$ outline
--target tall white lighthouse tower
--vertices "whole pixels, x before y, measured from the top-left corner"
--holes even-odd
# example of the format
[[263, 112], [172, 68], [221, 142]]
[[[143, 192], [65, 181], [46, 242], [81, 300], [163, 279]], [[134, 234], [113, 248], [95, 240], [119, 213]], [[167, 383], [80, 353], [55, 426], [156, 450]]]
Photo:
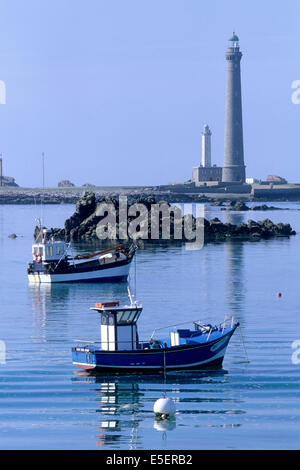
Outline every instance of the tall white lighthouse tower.
[[212, 134], [207, 124], [204, 124], [204, 129], [202, 133], [202, 153], [201, 166], [204, 167], [211, 167], [211, 136]]

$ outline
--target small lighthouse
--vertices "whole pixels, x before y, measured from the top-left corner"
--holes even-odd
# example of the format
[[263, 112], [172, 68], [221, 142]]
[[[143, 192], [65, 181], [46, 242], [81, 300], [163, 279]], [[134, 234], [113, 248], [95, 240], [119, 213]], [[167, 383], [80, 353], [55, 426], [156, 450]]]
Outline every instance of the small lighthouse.
[[202, 134], [202, 153], [201, 166], [204, 167], [211, 167], [211, 136], [212, 134], [208, 125], [206, 124], [205, 123], [204, 128]]

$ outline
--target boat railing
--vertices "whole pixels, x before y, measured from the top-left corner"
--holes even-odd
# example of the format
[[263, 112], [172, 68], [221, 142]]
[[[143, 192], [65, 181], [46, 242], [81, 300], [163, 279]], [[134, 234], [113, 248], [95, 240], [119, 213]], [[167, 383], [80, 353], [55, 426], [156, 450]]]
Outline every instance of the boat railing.
[[[151, 341], [153, 338], [156, 332], [159, 331], [166, 329], [175, 328], [175, 327], [184, 325], [191, 324], [195, 323], [195, 321], [191, 320], [189, 321], [183, 322], [162, 327], [154, 329], [150, 337], [149, 341]], [[198, 321], [197, 319], [196, 323]]]
[[[191, 321], [179, 323], [168, 326], [163, 327], [154, 329], [151, 335], [149, 340], [138, 340], [137, 343], [143, 350], [144, 345], [149, 345], [154, 341], [154, 336], [156, 332], [161, 330], [173, 328], [184, 325], [193, 323], [196, 326], [205, 328], [207, 329], [202, 331], [203, 334], [207, 334], [206, 342], [208, 341], [213, 331], [221, 330], [223, 334], [226, 327], [230, 327], [232, 330], [234, 323], [234, 318], [233, 316], [230, 318], [224, 318], [223, 322], [219, 324], [214, 326], [205, 324], [199, 320], [195, 321]], [[101, 341], [92, 341], [77, 339], [73, 340], [77, 343], [86, 344], [100, 344], [103, 350], [103, 344], [108, 346], [111, 344], [115, 344], [114, 340], [105, 342]], [[197, 328], [191, 335], [191, 337], [196, 336], [202, 328]], [[124, 341], [122, 342], [128, 345], [129, 341]], [[121, 341], [118, 341], [118, 345], [122, 343]], [[161, 344], [160, 342], [157, 344]]]
[[[234, 323], [234, 318], [233, 316], [230, 318], [224, 318], [223, 322], [219, 324], [214, 326], [205, 324], [200, 320], [183, 322], [159, 328], [154, 329], [150, 337], [149, 341], [151, 341], [153, 338], [156, 332], [160, 330], [173, 328], [189, 324], [194, 324], [195, 328], [197, 326], [201, 327], [201, 326], [205, 327], [205, 326], [209, 327], [205, 333], [207, 333], [207, 342], [212, 332], [217, 329], [222, 329], [222, 335], [225, 329], [228, 325], [231, 329], [233, 327]], [[198, 331], [201, 329], [199, 327]]]
[[232, 328], [234, 324], [234, 318], [233, 316], [230, 318], [224, 318], [224, 321], [218, 325], [217, 325], [214, 327], [211, 326], [208, 332], [208, 333], [206, 341], [207, 343], [209, 339], [212, 332], [217, 329], [220, 330], [221, 328], [223, 334], [226, 327], [228, 327]]
[[69, 259], [78, 260], [84, 260], [92, 258], [98, 256], [102, 254], [108, 253], [115, 250], [123, 250], [124, 248], [124, 246], [123, 245], [119, 245], [117, 246], [111, 247], [100, 251], [89, 254], [84, 255], [78, 254], [72, 258]]
[[[115, 341], [105, 341], [107, 342], [99, 341], [95, 341], [79, 339], [74, 339], [74, 342], [79, 344], [82, 345], [93, 344], [102, 346], [102, 350], [104, 345], [106, 346], [115, 345]], [[137, 343], [139, 347], [141, 347], [142, 350], [144, 346], [146, 346], [150, 345], [150, 344], [149, 340], [139, 340]], [[131, 342], [129, 341], [118, 341], [118, 345], [123, 344], [129, 345], [128, 344]]]

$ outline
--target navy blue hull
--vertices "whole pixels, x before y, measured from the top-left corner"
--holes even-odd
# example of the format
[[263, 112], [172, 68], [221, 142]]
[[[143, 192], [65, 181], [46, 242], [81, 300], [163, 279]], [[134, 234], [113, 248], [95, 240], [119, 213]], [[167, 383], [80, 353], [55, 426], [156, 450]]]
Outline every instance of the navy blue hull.
[[43, 264], [36, 263], [32, 263], [32, 265], [28, 270], [29, 281], [33, 283], [55, 283], [94, 282], [112, 282], [123, 281], [127, 279], [129, 273], [130, 265], [132, 258], [126, 260], [114, 263], [109, 263], [105, 265], [101, 265], [95, 262], [93, 267], [84, 266], [86, 267], [70, 266], [67, 269], [59, 265], [57, 269], [53, 270], [53, 268]]
[[[93, 367], [88, 366], [86, 367], [78, 365], [79, 368], [85, 370], [89, 372], [113, 374], [144, 374], [142, 375], [151, 374], [164, 374], [164, 368], [158, 368], [160, 369], [150, 367], [146, 368], [141, 367], [132, 369], [129, 365], [129, 367], [123, 368], [110, 367], [97, 365]], [[191, 367], [185, 366], [177, 367], [171, 370], [175, 371], [184, 370], [188, 371], [189, 370], [199, 370], [197, 371], [203, 370], [203, 371], [212, 369], [216, 370], [222, 368], [224, 357], [210, 361], [207, 363]], [[167, 367], [166, 370], [170, 370]]]

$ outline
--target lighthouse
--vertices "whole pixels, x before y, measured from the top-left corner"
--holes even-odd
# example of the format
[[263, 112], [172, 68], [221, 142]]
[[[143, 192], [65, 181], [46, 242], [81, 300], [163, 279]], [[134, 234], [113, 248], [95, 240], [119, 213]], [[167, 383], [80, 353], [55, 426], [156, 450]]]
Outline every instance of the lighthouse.
[[208, 125], [206, 124], [205, 123], [204, 128], [202, 134], [202, 154], [201, 165], [204, 167], [211, 167], [211, 132]]
[[239, 38], [234, 32], [232, 36], [229, 40], [230, 44], [226, 53], [227, 74], [226, 97], [225, 124], [224, 151], [224, 162], [222, 170], [222, 182], [236, 182], [245, 183], [245, 178], [244, 151], [243, 146], [242, 100], [241, 95], [241, 80], [240, 63], [242, 56], [239, 45]]

